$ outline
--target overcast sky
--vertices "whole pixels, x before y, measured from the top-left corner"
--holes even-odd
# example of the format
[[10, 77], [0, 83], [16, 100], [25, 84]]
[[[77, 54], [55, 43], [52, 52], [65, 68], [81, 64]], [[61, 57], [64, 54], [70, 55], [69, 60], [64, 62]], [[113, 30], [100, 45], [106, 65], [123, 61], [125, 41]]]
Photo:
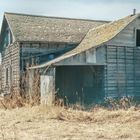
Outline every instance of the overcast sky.
[[140, 13], [140, 0], [0, 0], [0, 24], [2, 21], [2, 17], [4, 12], [11, 12], [22, 13], [33, 14], [51, 16], [67, 17], [78, 18], [95, 19], [104, 20], [114, 20], [128, 15], [131, 14], [133, 9], [136, 8], [138, 13], [139, 11]]

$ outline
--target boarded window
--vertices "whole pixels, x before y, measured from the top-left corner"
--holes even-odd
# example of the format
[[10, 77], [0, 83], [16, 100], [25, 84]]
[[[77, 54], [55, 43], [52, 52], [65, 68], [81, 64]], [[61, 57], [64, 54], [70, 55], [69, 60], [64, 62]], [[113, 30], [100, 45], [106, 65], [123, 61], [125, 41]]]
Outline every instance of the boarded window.
[[6, 81], [6, 86], [8, 83], [8, 68], [6, 68], [6, 73], [5, 77]]
[[140, 30], [136, 30], [136, 46], [140, 46]]
[[10, 66], [10, 81], [12, 84], [12, 66]]

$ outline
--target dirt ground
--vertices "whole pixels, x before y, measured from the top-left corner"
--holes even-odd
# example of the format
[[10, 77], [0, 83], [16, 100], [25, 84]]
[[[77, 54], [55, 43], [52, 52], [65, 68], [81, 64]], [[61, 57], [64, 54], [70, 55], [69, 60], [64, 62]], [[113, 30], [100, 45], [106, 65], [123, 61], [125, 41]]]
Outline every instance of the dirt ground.
[[0, 140], [140, 140], [140, 109], [131, 108], [127, 110], [123, 110], [111, 111], [104, 109], [99, 108], [89, 111], [84, 111], [69, 109], [65, 109], [61, 107], [52, 107], [36, 106], [34, 107], [26, 107], [8, 110], [0, 109]]

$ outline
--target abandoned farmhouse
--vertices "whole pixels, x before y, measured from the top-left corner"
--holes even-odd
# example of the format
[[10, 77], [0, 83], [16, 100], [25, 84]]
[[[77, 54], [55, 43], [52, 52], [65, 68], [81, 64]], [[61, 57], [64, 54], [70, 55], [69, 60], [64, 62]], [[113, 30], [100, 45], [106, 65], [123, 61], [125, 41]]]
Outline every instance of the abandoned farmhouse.
[[35, 81], [39, 76], [39, 92], [42, 103], [52, 102], [55, 98], [54, 96], [61, 98], [70, 103], [80, 102], [84, 104], [90, 104], [101, 101], [108, 97], [126, 97], [130, 96], [138, 98], [140, 97], [140, 14], [133, 14], [121, 19], [112, 22], [108, 21], [88, 20], [64, 18], [50, 17], [30, 15], [10, 13], [5, 13], [3, 19], [0, 37], [0, 50], [2, 55], [1, 74], [1, 95], [9, 94], [12, 92], [17, 92], [26, 91], [25, 94], [33, 95], [35, 91], [34, 86]]

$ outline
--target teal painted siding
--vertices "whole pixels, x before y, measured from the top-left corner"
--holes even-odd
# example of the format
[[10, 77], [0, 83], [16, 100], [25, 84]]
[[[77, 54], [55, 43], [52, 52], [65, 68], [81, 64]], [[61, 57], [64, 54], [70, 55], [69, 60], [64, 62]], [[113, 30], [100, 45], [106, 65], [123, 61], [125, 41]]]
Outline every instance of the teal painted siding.
[[108, 46], [106, 52], [106, 64], [107, 64], [105, 68], [106, 69], [105, 80], [105, 89], [106, 97], [115, 97], [132, 96], [140, 96], [140, 50], [136, 47], [130, 47], [124, 46], [120, 47], [116, 46]]

